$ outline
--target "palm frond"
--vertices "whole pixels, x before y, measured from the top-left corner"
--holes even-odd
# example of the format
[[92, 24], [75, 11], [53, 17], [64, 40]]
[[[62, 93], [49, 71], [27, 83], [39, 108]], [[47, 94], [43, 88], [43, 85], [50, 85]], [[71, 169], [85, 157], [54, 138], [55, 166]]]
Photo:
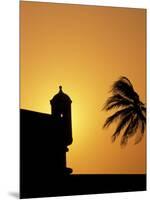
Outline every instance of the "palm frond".
[[141, 132], [140, 131], [139, 135], [137, 135], [136, 139], [135, 144], [138, 144], [142, 139], [144, 135], [144, 132], [146, 128], [146, 121], [144, 120], [140, 120]]
[[140, 112], [138, 112], [139, 119], [146, 124], [146, 112], [142, 112], [143, 110], [141, 108]]
[[105, 124], [104, 122], [103, 128], [105, 128], [109, 127], [110, 123], [111, 124], [120, 117], [121, 118], [127, 115], [128, 114], [129, 114], [133, 111], [133, 107], [127, 107], [129, 108], [125, 108], [123, 109], [118, 111], [106, 119]]
[[144, 117], [141, 118], [141, 116], [139, 117], [139, 121], [140, 131], [141, 135], [143, 135], [145, 131], [146, 127], [146, 118]]
[[114, 95], [110, 97], [109, 97], [104, 106], [103, 109], [107, 110], [106, 111], [110, 110], [114, 108], [124, 107], [126, 106], [133, 105], [133, 102], [128, 99], [124, 97], [119, 94], [115, 94], [117, 95]]
[[[104, 110], [108, 111], [115, 108], [123, 108], [107, 118], [103, 126], [103, 128], [107, 128], [108, 127], [115, 121], [119, 119], [120, 120], [118, 125], [113, 135], [112, 136], [112, 142], [114, 142], [121, 132], [123, 130], [125, 131], [124, 132], [121, 138], [121, 146], [123, 146], [127, 144], [129, 138], [133, 136], [137, 133], [136, 143], [139, 143], [143, 137], [146, 126], [146, 109], [145, 104], [143, 104], [140, 100], [139, 95], [137, 94], [128, 78], [127, 78], [123, 76], [113, 84], [112, 87], [111, 92], [114, 94], [110, 97], [109, 97], [105, 104], [103, 108]], [[140, 131], [137, 132], [138, 128]]]
[[131, 82], [127, 77], [123, 76], [122, 76], [119, 78], [125, 81], [123, 82], [125, 82], [133, 88], [133, 86]]
[[126, 129], [125, 130], [123, 135], [121, 139], [121, 144], [120, 142], [121, 146], [122, 146], [126, 145], [128, 141], [128, 138], [133, 137], [136, 132], [138, 128], [139, 124], [139, 119], [137, 115], [133, 115], [131, 118], [129, 123]]
[[146, 114], [146, 107], [145, 106], [141, 106], [141, 109], [144, 114], [145, 116]]
[[119, 135], [122, 129], [128, 124], [131, 119], [132, 113], [134, 111], [130, 112], [123, 117], [121, 121], [120, 119], [120, 121], [116, 129], [116, 130], [112, 136], [112, 142], [114, 142]]
[[140, 121], [141, 131], [137, 136], [135, 142], [135, 144], [138, 144], [142, 139], [143, 138], [146, 127], [146, 122], [141, 120]]
[[135, 144], [138, 144], [142, 139], [144, 135], [144, 132], [146, 128], [146, 123], [143, 121], [141, 119], [139, 125], [141, 126], [141, 130], [137, 135], [135, 140]]
[[135, 91], [130, 81], [126, 77], [122, 77], [114, 83], [112, 87], [112, 90], [111, 91], [115, 94], [121, 94], [132, 101], [135, 100], [139, 99], [139, 97], [137, 93]]

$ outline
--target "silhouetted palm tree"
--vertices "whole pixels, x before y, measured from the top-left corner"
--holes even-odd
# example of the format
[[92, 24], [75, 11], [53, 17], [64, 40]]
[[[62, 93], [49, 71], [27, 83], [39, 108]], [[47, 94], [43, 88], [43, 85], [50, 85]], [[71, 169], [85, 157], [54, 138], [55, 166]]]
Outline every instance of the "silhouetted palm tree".
[[[109, 117], [107, 119], [105, 122], [103, 127], [105, 128], [107, 127], [115, 121], [119, 119], [120, 120], [118, 125], [113, 135], [112, 136], [112, 141], [114, 142], [121, 132], [123, 130], [123, 134], [121, 140], [121, 145], [126, 145], [128, 141], [129, 138], [137, 133], [136, 141], [135, 142], [136, 144], [140, 142], [144, 134], [145, 129], [146, 125], [146, 108], [144, 104], [140, 101], [139, 96], [135, 91], [132, 84], [131, 83], [128, 78], [124, 77], [122, 77], [114, 83], [112, 87], [111, 92], [114, 94], [110, 97], [109, 97], [104, 106], [104, 110], [108, 111], [115, 108], [122, 108]], [[139, 129], [141, 131], [136, 131]]]

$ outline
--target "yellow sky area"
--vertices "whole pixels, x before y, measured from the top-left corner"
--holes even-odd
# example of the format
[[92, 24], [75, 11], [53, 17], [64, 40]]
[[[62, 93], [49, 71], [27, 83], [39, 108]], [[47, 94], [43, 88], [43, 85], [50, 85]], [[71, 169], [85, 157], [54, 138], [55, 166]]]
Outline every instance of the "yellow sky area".
[[139, 145], [134, 145], [134, 137], [124, 149], [119, 146], [120, 138], [114, 143], [111, 143], [111, 136], [117, 124], [112, 125], [108, 130], [102, 130], [103, 123], [110, 114], [102, 110], [103, 105], [110, 94], [108, 92], [112, 83], [122, 75], [126, 76], [130, 79], [140, 96], [142, 101], [145, 102], [146, 94], [145, 95], [146, 61], [145, 57], [146, 53], [145, 20], [146, 14], [144, 9], [129, 9], [105, 7], [61, 4], [26, 2], [21, 2], [20, 23], [20, 45], [21, 43], [20, 54], [21, 96], [21, 108], [32, 110], [45, 113], [51, 113], [49, 101], [58, 91], [58, 86], [62, 84], [64, 92], [68, 94], [72, 100], [72, 111], [73, 143], [69, 148], [70, 150], [67, 156], [67, 160], [68, 166], [73, 168], [74, 173], [93, 173], [97, 174], [106, 173], [145, 173], [145, 137]]

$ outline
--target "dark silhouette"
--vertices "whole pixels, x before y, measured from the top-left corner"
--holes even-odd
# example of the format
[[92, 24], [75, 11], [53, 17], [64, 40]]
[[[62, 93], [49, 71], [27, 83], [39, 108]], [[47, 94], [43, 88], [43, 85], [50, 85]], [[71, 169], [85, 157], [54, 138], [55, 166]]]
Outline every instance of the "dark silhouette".
[[107, 119], [105, 122], [103, 127], [105, 128], [107, 127], [115, 121], [119, 119], [120, 121], [113, 135], [112, 136], [112, 141], [114, 142], [124, 128], [124, 132], [121, 139], [121, 145], [126, 145], [128, 141], [128, 139], [136, 134], [138, 129], [140, 129], [140, 133], [138, 134], [137, 135], [135, 143], [136, 144], [140, 142], [143, 136], [145, 130], [146, 122], [146, 109], [145, 105], [141, 102], [139, 96], [135, 91], [132, 84], [131, 83], [128, 78], [124, 77], [122, 77], [114, 83], [112, 87], [111, 92], [114, 94], [110, 97], [109, 97], [104, 106], [104, 110], [108, 111], [115, 108], [122, 108], [109, 117]]
[[21, 109], [20, 114], [20, 128], [21, 134], [20, 138], [21, 158], [20, 156], [21, 162], [21, 191], [28, 187], [29, 182], [35, 184], [40, 181], [42, 182], [47, 181], [53, 178], [53, 177], [69, 175], [72, 171], [72, 169], [66, 167], [66, 152], [68, 151], [68, 147], [72, 142], [72, 137], [71, 114], [71, 100], [68, 95], [62, 92], [62, 88], [60, 85], [60, 90], [58, 94], [56, 94], [50, 102], [52, 110], [52, 114], [47, 114], [25, 110]]
[[20, 109], [20, 114], [20, 198], [27, 198], [42, 197], [71, 195], [94, 194], [109, 192], [115, 192], [145, 190], [146, 188], [146, 175], [110, 175], [102, 174], [104, 175], [76, 174], [72, 174], [72, 169], [67, 167], [66, 160], [66, 153], [68, 150], [68, 146], [72, 144], [71, 110], [71, 100], [62, 90], [61, 86], [59, 93], [55, 95], [50, 102], [52, 109], [52, 115]]

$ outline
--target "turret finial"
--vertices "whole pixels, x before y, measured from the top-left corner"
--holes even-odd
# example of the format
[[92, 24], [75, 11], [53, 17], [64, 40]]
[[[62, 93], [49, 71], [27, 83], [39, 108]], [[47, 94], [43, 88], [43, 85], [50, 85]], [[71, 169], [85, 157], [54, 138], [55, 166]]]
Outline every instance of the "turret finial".
[[62, 92], [62, 86], [59, 86], [60, 91], [58, 92]]

